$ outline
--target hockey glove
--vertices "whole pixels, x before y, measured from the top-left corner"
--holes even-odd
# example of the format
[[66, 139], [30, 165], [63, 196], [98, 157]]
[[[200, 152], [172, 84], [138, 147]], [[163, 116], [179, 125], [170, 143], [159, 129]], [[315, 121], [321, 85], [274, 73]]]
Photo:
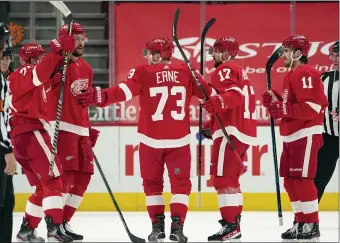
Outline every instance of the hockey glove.
[[268, 108], [270, 103], [273, 101], [281, 101], [283, 100], [281, 95], [277, 92], [273, 90], [271, 90], [271, 91], [263, 93], [262, 97], [263, 99], [263, 106], [267, 108]]
[[95, 145], [99, 136], [100, 133], [101, 132], [95, 129], [91, 128], [89, 129], [89, 133], [91, 144], [92, 149]]
[[60, 54], [63, 54], [63, 52], [70, 51], [72, 54], [75, 50], [76, 48], [76, 42], [74, 36], [66, 36], [55, 39], [53, 39], [50, 43], [50, 48], [52, 52]]
[[211, 122], [209, 121], [208, 121], [204, 123], [202, 127], [201, 134], [204, 137], [208, 139], [212, 139], [211, 131], [210, 126]]
[[274, 119], [287, 118], [292, 117], [292, 108], [291, 103], [288, 102], [276, 101], [269, 104], [268, 109], [269, 112], [273, 118]]
[[202, 107], [207, 110], [210, 114], [218, 112], [220, 112], [224, 111], [227, 107], [227, 106], [223, 98], [223, 96], [219, 95], [214, 96], [209, 97], [209, 99], [202, 104]]
[[207, 129], [203, 129], [202, 128], [201, 133], [204, 137], [208, 139], [212, 139], [211, 131], [210, 128], [205, 128]]
[[99, 87], [89, 87], [86, 91], [82, 91], [82, 93], [77, 95], [77, 102], [81, 107], [86, 108], [90, 106], [96, 105], [99, 106], [103, 105], [106, 99], [106, 94], [104, 90]]

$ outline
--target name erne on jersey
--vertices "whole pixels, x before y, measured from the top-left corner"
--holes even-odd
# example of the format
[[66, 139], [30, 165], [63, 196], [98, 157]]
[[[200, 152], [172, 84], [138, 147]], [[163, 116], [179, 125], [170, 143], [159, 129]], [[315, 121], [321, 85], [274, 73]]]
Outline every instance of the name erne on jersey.
[[[270, 56], [276, 49], [282, 45], [281, 41], [276, 43], [274, 42], [262, 43], [252, 42], [250, 43], [239, 43], [239, 54], [234, 58], [239, 59], [244, 59], [254, 57], [258, 55], [262, 51], [270, 57]], [[179, 42], [182, 47], [184, 52], [189, 59], [194, 59], [198, 62], [200, 62], [200, 37], [187, 37], [189, 38], [180, 39]], [[308, 57], [311, 57], [317, 53], [318, 51], [327, 56], [328, 56], [330, 48], [334, 43], [334, 41], [330, 42], [316, 41], [310, 41], [311, 46]], [[213, 61], [212, 57], [208, 53], [208, 48], [212, 46], [216, 39], [210, 38], [206, 38], [207, 53], [206, 57], [206, 61]], [[180, 60], [183, 60], [182, 56], [177, 47], [176, 47], [174, 52], [173, 57]], [[260, 50], [263, 48], [268, 48], [265, 50]]]
[[163, 83], [166, 82], [171, 82], [180, 83], [178, 79], [177, 81], [178, 75], [178, 71], [170, 70], [163, 70], [165, 71], [157, 72], [156, 73], [157, 84]]

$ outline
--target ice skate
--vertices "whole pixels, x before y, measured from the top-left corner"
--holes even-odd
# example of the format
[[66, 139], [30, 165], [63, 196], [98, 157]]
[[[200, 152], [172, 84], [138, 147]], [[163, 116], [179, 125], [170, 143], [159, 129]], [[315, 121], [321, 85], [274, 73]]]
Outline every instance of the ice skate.
[[282, 242], [295, 242], [297, 238], [298, 233], [301, 232], [302, 232], [302, 228], [304, 224], [305, 223], [296, 223], [294, 220], [293, 226], [294, 227], [292, 227], [283, 233], [281, 234]]
[[239, 224], [237, 220], [235, 223], [233, 223], [227, 222], [223, 220], [219, 220], [219, 222], [222, 226], [222, 228], [216, 233], [215, 234], [208, 237], [208, 241], [225, 241], [236, 242], [240, 242], [241, 234]]
[[17, 241], [20, 242], [45, 242], [45, 239], [41, 237], [38, 236], [35, 230], [35, 229], [30, 228], [28, 225], [28, 221], [24, 218], [19, 231], [16, 237]]
[[183, 223], [180, 222], [180, 218], [178, 217], [173, 216], [172, 218], [171, 216], [172, 221], [171, 226], [171, 231], [169, 239], [172, 241], [181, 242], [185, 243], [186, 241], [187, 243], [188, 239], [183, 233]]
[[319, 228], [319, 224], [317, 223], [305, 223], [302, 228], [302, 232], [299, 232], [297, 236], [297, 240], [300, 242], [319, 242], [320, 233]]
[[62, 224], [59, 225], [54, 223], [51, 217], [47, 216], [46, 215], [45, 219], [47, 227], [47, 238], [49, 242], [73, 242], [72, 238], [66, 234]]
[[152, 223], [152, 231], [150, 235], [148, 237], [148, 241], [151, 242], [164, 242], [164, 238], [166, 237], [164, 229], [165, 222], [164, 224], [165, 216], [163, 215], [158, 215], [157, 217], [157, 221]]
[[62, 225], [64, 229], [66, 234], [73, 239], [74, 242], [82, 242], [83, 238], [83, 235], [77, 234], [73, 232], [69, 223], [65, 221], [63, 221]]

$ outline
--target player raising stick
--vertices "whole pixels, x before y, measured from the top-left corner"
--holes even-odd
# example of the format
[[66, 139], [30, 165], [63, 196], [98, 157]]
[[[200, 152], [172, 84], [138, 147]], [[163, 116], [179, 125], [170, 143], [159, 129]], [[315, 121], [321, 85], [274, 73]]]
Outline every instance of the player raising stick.
[[243, 199], [240, 187], [239, 180], [240, 176], [246, 171], [246, 166], [242, 163], [250, 144], [256, 145], [256, 132], [255, 95], [254, 90], [243, 68], [233, 61], [239, 49], [238, 44], [233, 37], [223, 37], [217, 39], [210, 51], [212, 56], [215, 61], [215, 70], [211, 77], [211, 84], [216, 90], [218, 95], [212, 97], [202, 105], [210, 114], [218, 113], [225, 129], [230, 136], [232, 142], [239, 156], [235, 155], [222, 131], [221, 127], [213, 115], [204, 130], [213, 140], [210, 173], [214, 178], [214, 187], [218, 195], [218, 203], [222, 219], [218, 221], [223, 227], [218, 233], [208, 237], [208, 241], [216, 241], [237, 240], [241, 238], [240, 225], [240, 217], [243, 205]]
[[[82, 108], [76, 102], [76, 95], [80, 94], [80, 90], [85, 90], [90, 86], [92, 86], [93, 74], [92, 68], [82, 57], [84, 50], [85, 41], [87, 40], [84, 27], [78, 23], [72, 23], [72, 34], [76, 41], [76, 48], [72, 54], [68, 65], [65, 84], [65, 90], [63, 100], [64, 104], [62, 110], [58, 137], [57, 150], [64, 172], [62, 177], [63, 187], [64, 208], [63, 223], [65, 231], [73, 240], [78, 241], [83, 240], [83, 236], [72, 231], [69, 223], [79, 206], [90, 182], [94, 169], [94, 159], [92, 149], [99, 134], [97, 130], [90, 128], [88, 108]], [[49, 117], [54, 128], [57, 111], [57, 105], [60, 92], [60, 81], [52, 85], [51, 106], [49, 110]], [[59, 29], [59, 38], [68, 36], [68, 25], [66, 24]], [[62, 72], [62, 68], [64, 64], [62, 60], [58, 65], [57, 72]]]
[[[180, 242], [187, 242], [187, 238], [183, 233], [183, 226], [188, 209], [189, 195], [191, 191], [190, 170], [191, 163], [189, 106], [192, 96], [196, 96], [202, 99], [204, 98], [201, 93], [186, 65], [182, 64], [178, 65], [171, 64], [171, 59], [174, 49], [173, 43], [168, 38], [155, 38], [147, 42], [144, 56], [149, 63], [138, 67], [131, 70], [126, 80], [115, 86], [108, 89], [92, 88], [79, 96], [79, 103], [85, 107], [95, 105], [102, 107], [110, 104], [128, 100], [139, 95], [140, 105], [140, 111], [138, 127], [138, 132], [140, 140], [139, 150], [140, 168], [146, 200], [147, 209], [152, 222], [152, 232], [147, 239], [152, 242], [162, 241], [165, 237], [164, 226], [164, 215], [165, 205], [163, 195], [163, 181], [164, 165], [166, 164], [170, 180], [172, 197], [170, 204], [171, 217], [172, 221], [171, 227], [170, 240]], [[198, 75], [208, 94], [212, 93], [211, 87]]]
[[318, 199], [317, 190], [314, 184], [314, 178], [316, 174], [317, 164], [317, 157], [318, 151], [323, 143], [322, 133], [323, 131], [323, 113], [328, 104], [320, 77], [320, 73], [308, 64], [308, 54], [310, 47], [310, 42], [303, 36], [297, 35], [289, 37], [283, 41], [284, 53], [283, 52], [284, 65], [292, 69], [286, 75], [283, 80], [283, 96], [279, 95], [275, 90], [263, 93], [263, 105], [267, 107], [269, 112], [274, 119], [282, 119], [280, 123], [280, 131], [283, 141], [283, 150], [280, 163], [280, 176], [284, 178], [284, 186], [290, 200], [295, 216], [297, 222], [293, 227], [282, 234], [282, 239], [287, 240], [317, 240], [320, 235], [319, 229], [318, 204]]
[[49, 176], [49, 172], [52, 146], [51, 139], [47, 130], [51, 128], [48, 121], [46, 112], [47, 98], [47, 90], [44, 86], [49, 79], [58, 62], [63, 59], [63, 54], [67, 51], [75, 49], [75, 40], [71, 37], [67, 36], [62, 38], [52, 40], [50, 43], [51, 52], [45, 56], [45, 51], [41, 45], [35, 44], [25, 44], [20, 50], [19, 54], [21, 66], [15, 72], [11, 74], [9, 79], [10, 105], [10, 118], [9, 122], [11, 129], [10, 133], [16, 159], [22, 167], [31, 186], [35, 186], [36, 190], [29, 198], [27, 202], [26, 210], [20, 230], [17, 235], [17, 240], [27, 242], [40, 242], [45, 240], [36, 235], [35, 231], [44, 213], [47, 226], [47, 237], [49, 241], [64, 242], [70, 242], [73, 240], [65, 234], [62, 228], [63, 203], [61, 189], [62, 191], [62, 182], [59, 175], [62, 175], [62, 169], [57, 156], [55, 157], [54, 172], [54, 176]]

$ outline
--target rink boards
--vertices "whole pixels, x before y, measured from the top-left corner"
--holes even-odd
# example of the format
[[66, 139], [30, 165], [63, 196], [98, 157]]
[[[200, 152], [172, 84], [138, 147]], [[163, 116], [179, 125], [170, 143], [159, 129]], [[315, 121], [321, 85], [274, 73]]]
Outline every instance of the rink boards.
[[[145, 202], [140, 175], [138, 156], [138, 138], [136, 134], [137, 130], [135, 126], [104, 126], [95, 128], [101, 131], [97, 144], [94, 150], [97, 157], [103, 169], [107, 179], [117, 199], [122, 210], [129, 211], [146, 211]], [[276, 194], [270, 127], [258, 127], [258, 146], [251, 146], [247, 153], [248, 170], [245, 175], [241, 177], [241, 188], [244, 193], [244, 210], [255, 211], [269, 211], [276, 210], [277, 206], [276, 201]], [[202, 181], [201, 207], [197, 209], [197, 149], [198, 141], [196, 135], [198, 130], [197, 127], [192, 127], [191, 145], [192, 149], [192, 163], [191, 176], [193, 193], [190, 197], [189, 210], [213, 211], [218, 209], [217, 198], [211, 185], [209, 173], [210, 153], [212, 141], [205, 139], [203, 142], [203, 151], [202, 155], [204, 166]], [[88, 189], [88, 193], [84, 198], [80, 208], [83, 211], [113, 211], [114, 207], [108, 194], [98, 171], [96, 170]], [[324, 197], [320, 206], [321, 210], [333, 211], [338, 210], [338, 168], [337, 168], [326, 190]], [[24, 211], [26, 200], [33, 190], [28, 184], [25, 176], [21, 174], [14, 176], [14, 183], [16, 195], [16, 211]], [[282, 181], [280, 178], [280, 184], [282, 196], [282, 204], [283, 210], [291, 210], [287, 196], [284, 190]], [[166, 202], [170, 202], [170, 189], [166, 169], [165, 176], [164, 189]], [[278, 130], [276, 130], [278, 156], [280, 156], [282, 149], [282, 142], [279, 135]]]

